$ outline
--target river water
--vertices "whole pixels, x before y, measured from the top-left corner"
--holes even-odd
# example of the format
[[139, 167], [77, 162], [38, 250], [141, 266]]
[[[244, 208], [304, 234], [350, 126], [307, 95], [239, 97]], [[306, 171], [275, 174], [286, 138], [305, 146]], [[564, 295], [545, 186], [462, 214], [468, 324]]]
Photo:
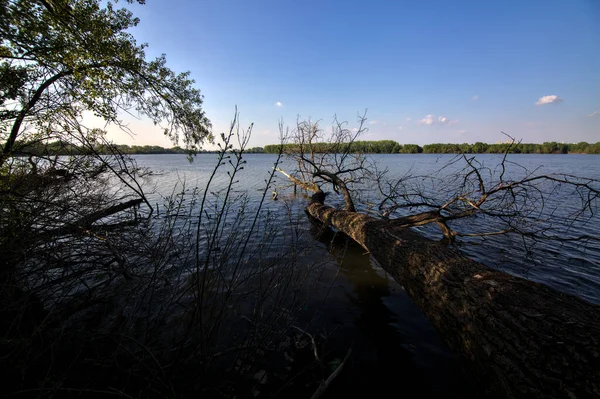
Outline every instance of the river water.
[[[321, 289], [327, 292], [327, 300], [319, 303], [318, 330], [326, 332], [323, 336], [334, 337], [330, 350], [342, 357], [348, 347], [353, 346], [353, 360], [328, 391], [329, 395], [359, 395], [382, 396], [390, 390], [401, 391], [408, 397], [471, 397], [470, 385], [461, 375], [458, 362], [401, 287], [384, 273], [361, 247], [336, 234], [311, 235], [312, 226], [301, 211], [307, 200], [306, 196], [294, 194], [287, 179], [278, 174], [270, 191], [277, 190], [279, 201], [267, 199], [262, 208], [283, 216], [291, 208], [296, 209], [296, 228], [308, 233], [303, 236], [313, 258], [326, 260], [326, 275], [330, 277]], [[600, 245], [590, 240], [584, 244], [577, 242], [533, 241], [524, 246], [520, 237], [493, 236], [484, 240], [477, 238], [469, 239], [459, 247], [468, 255], [492, 267], [546, 284], [556, 289], [600, 304]], [[158, 204], [183, 185], [204, 188], [216, 162], [216, 154], [200, 154], [190, 164], [183, 155], [135, 155], [138, 164], [159, 172], [146, 186], [151, 202]], [[571, 174], [600, 179], [600, 155], [523, 155], [510, 156], [511, 178], [535, 169], [538, 174]], [[428, 154], [371, 155], [371, 161], [376, 162], [379, 168], [388, 168], [388, 176], [399, 178], [408, 174], [424, 176], [436, 173], [454, 157]], [[247, 195], [248, 206], [258, 206], [267, 179], [276, 159], [274, 154], [248, 154], [238, 182], [234, 186], [235, 193]], [[570, 189], [556, 190], [546, 199], [545, 208], [551, 216], [568, 216], [579, 206], [578, 199]], [[570, 235], [599, 235], [600, 218], [595, 214], [580, 222], [564, 227]], [[286, 252], [285, 233], [289, 218], [280, 217], [282, 237], [275, 238], [270, 250]], [[478, 160], [492, 172], [501, 159], [499, 155], [477, 155]], [[215, 176], [213, 188], [225, 185], [228, 175], [225, 168]], [[437, 184], [449, 180], [455, 166], [448, 166], [438, 175]], [[372, 186], [365, 185], [361, 197], [373, 200], [377, 197]], [[480, 218], [455, 225], [458, 230], [484, 223]], [[426, 227], [419, 231], [432, 238], [440, 236], [434, 229]], [[342, 199], [333, 194], [328, 197], [328, 204], [341, 204]], [[282, 169], [292, 172], [294, 164], [288, 160], [283, 160]], [[231, 226], [238, 229], [246, 226]]]

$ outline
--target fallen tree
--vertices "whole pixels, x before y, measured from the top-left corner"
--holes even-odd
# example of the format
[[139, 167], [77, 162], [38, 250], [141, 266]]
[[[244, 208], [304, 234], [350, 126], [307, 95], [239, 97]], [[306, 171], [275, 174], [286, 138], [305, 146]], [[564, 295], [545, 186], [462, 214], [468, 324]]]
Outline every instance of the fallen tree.
[[364, 214], [331, 208], [322, 203], [324, 196], [316, 194], [306, 211], [317, 220], [342, 232], [363, 246], [394, 279], [399, 282], [428, 318], [449, 346], [466, 361], [468, 367], [479, 380], [478, 384], [491, 397], [518, 397], [579, 398], [600, 396], [600, 307], [569, 295], [560, 293], [543, 285], [494, 270], [462, 255], [459, 251], [440, 242], [427, 239], [405, 227], [399, 227], [392, 221], [378, 219]]
[[[498, 271], [465, 256], [455, 247], [450, 245], [456, 237], [473, 235], [458, 233], [448, 224], [454, 220], [475, 215], [494, 215], [503, 220], [506, 228], [478, 235], [517, 234], [538, 239], [561, 239], [549, 233], [552, 229], [549, 219], [532, 221], [534, 210], [523, 205], [520, 196], [533, 197], [532, 192], [543, 194], [539, 186], [529, 184], [540, 180], [573, 186], [582, 196], [583, 206], [578, 215], [598, 200], [597, 180], [584, 182], [573, 177], [537, 176], [528, 175], [522, 180], [510, 182], [505, 177], [506, 156], [502, 161], [501, 182], [488, 188], [481, 168], [475, 167], [472, 159], [464, 158], [467, 162], [466, 173], [461, 176], [463, 192], [438, 205], [422, 191], [398, 190], [397, 184], [393, 193], [404, 193], [394, 198], [389, 191], [380, 205], [393, 199], [394, 205], [386, 210], [385, 217], [399, 208], [423, 209], [427, 211], [394, 219], [373, 217], [357, 211], [352, 199], [351, 184], [365, 177], [364, 161], [345, 151], [344, 143], [350, 143], [362, 132], [365, 118], [361, 116], [359, 128], [354, 133], [336, 121], [333, 131], [333, 141], [340, 143], [337, 153], [319, 157], [310, 151], [310, 142], [319, 137], [317, 128], [298, 124], [294, 139], [302, 151], [293, 155], [301, 166], [295, 175], [284, 173], [297, 185], [309, 178], [312, 182], [300, 185], [315, 192], [305, 211], [313, 218], [347, 235], [364, 247], [381, 266], [403, 286], [450, 347], [463, 359], [467, 370], [474, 379], [479, 390], [488, 397], [569, 398], [600, 397], [600, 307], [574, 296], [562, 293], [541, 284]], [[326, 195], [319, 186], [323, 184], [330, 184], [344, 195], [345, 210], [325, 206]], [[441, 229], [444, 239], [437, 241], [426, 238], [409, 228], [433, 222]], [[590, 240], [596, 236], [561, 237], [566, 240]], [[474, 178], [476, 190], [466, 191], [470, 178]], [[398, 197], [411, 200], [404, 203], [397, 201]], [[494, 208], [485, 208], [486, 203], [492, 203]], [[496, 197], [503, 198], [502, 202], [494, 202]]]

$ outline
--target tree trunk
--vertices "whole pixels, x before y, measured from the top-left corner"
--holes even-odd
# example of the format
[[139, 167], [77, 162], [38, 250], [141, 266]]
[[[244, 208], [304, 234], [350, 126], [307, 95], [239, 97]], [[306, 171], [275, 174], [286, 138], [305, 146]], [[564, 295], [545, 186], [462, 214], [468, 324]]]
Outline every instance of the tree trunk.
[[600, 307], [573, 296], [561, 293], [540, 284], [497, 271], [464, 256], [457, 250], [442, 243], [427, 239], [407, 228], [362, 214], [334, 209], [323, 204], [324, 196], [317, 193], [306, 210], [311, 216], [349, 236], [363, 246], [397, 282], [401, 284], [431, 322], [448, 345], [461, 357], [480, 390], [490, 398], [600, 398]]

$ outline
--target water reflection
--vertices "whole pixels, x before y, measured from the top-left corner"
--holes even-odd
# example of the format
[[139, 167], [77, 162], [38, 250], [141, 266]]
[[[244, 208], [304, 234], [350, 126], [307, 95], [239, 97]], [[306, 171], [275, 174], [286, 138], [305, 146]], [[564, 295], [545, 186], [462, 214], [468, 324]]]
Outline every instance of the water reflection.
[[[331, 397], [371, 395], [376, 397], [398, 393], [405, 397], [470, 397], [469, 384], [459, 371], [460, 367], [457, 360], [442, 343], [432, 327], [399, 285], [379, 269], [366, 251], [344, 235], [315, 223], [311, 229], [313, 237], [326, 248], [335, 259], [339, 275], [323, 309], [323, 316], [317, 323], [322, 327], [335, 328], [335, 332], [328, 337], [328, 345], [337, 358], [342, 358], [348, 347], [353, 347], [353, 354], [343, 373], [335, 380], [327, 394]], [[325, 315], [330, 315], [334, 320], [326, 320]]]
[[[563, 243], [556, 249], [556, 243], [529, 243], [529, 248], [534, 250], [537, 260], [531, 262], [521, 240], [511, 240], [509, 236], [490, 236], [483, 243], [478, 240], [464, 240], [474, 245], [466, 245], [461, 248], [469, 256], [492, 267], [548, 285], [553, 288], [578, 296], [595, 303], [600, 303], [600, 245], [592, 241]], [[162, 195], [169, 195], [175, 183], [181, 186], [185, 180], [188, 188], [197, 185], [203, 189], [216, 161], [216, 154], [201, 154], [191, 165], [182, 155], [136, 155], [139, 165], [166, 172], [155, 179], [157, 192], [148, 196], [153, 204], [162, 202]], [[581, 174], [593, 177], [600, 175], [600, 163], [597, 156], [522, 154], [514, 154], [510, 159], [529, 170], [536, 170], [541, 174], [563, 173], [576, 175]], [[389, 178], [400, 177], [409, 171], [419, 175], [427, 175], [439, 170], [454, 155], [440, 156], [433, 154], [378, 154], [371, 157], [380, 169], [389, 168]], [[234, 187], [235, 193], [248, 193], [249, 206], [256, 206], [260, 198], [262, 182], [272, 170], [275, 154], [249, 154], [242, 179]], [[571, 206], [579, 204], [577, 197], [568, 196], [570, 190], [562, 190], [562, 194], [549, 196], [547, 206], [551, 209], [557, 208], [557, 216], [562, 212], [572, 212]], [[277, 176], [274, 185], [278, 191], [279, 201], [266, 201], [263, 209], [277, 212], [281, 207], [282, 199], [288, 195], [285, 188], [289, 186], [289, 180], [283, 176]], [[568, 226], [574, 235], [586, 234], [595, 235], [600, 213], [586, 223]], [[502, 157], [494, 154], [477, 155], [478, 160], [488, 167], [494, 168]], [[468, 230], [483, 228], [489, 231], [489, 222], [479, 219], [464, 219]], [[226, 181], [226, 173], [222, 171], [214, 181], [216, 189]], [[295, 165], [288, 159], [284, 159], [281, 169], [293, 171]], [[341, 199], [333, 195], [328, 200], [329, 205], [336, 205]], [[558, 250], [559, 255], [547, 256], [550, 250]], [[461, 222], [456, 222], [454, 228], [461, 230]], [[522, 169], [516, 167], [517, 179]], [[363, 193], [368, 196], [368, 190]], [[427, 235], [426, 227], [423, 232]]]
[[[307, 200], [290, 194], [289, 181], [279, 176], [274, 185], [279, 194], [278, 201], [267, 200], [262, 210], [271, 212], [282, 224], [282, 234], [269, 243], [271, 248], [285, 251], [289, 234], [303, 233], [294, 238], [309, 248], [310, 256], [297, 261], [330, 260], [317, 286], [311, 294], [311, 301], [298, 324], [325, 343], [318, 350], [328, 359], [342, 359], [349, 347], [353, 347], [353, 355], [341, 374], [326, 393], [329, 397], [370, 395], [376, 397], [393, 394], [411, 397], [475, 397], [470, 393], [469, 384], [459, 373], [460, 365], [443, 344], [431, 326], [402, 289], [376, 266], [362, 248], [340, 235], [329, 230], [321, 231], [321, 225], [312, 226], [311, 234], [304, 234], [309, 226], [302, 212]], [[540, 261], [535, 263], [529, 262], [519, 243], [500, 235], [480, 243], [474, 239], [460, 248], [468, 255], [495, 268], [526, 277], [595, 302], [600, 301], [600, 245], [587, 242], [584, 252], [574, 250], [578, 243], [564, 243], [557, 247], [540, 242], [536, 248]], [[185, 180], [190, 185], [198, 184], [203, 190], [207, 175], [214, 165], [214, 156], [206, 154], [198, 157], [194, 164], [188, 164], [182, 156], [179, 164], [170, 156], [140, 157], [139, 162], [156, 169], [168, 167], [175, 168], [158, 179], [157, 188], [170, 191], [175, 183]], [[553, 162], [543, 173], [577, 173], [583, 171], [590, 176], [598, 176], [600, 165], [595, 157], [549, 156], [522, 156], [517, 161], [532, 170], [548, 160]], [[268, 155], [250, 155], [244, 178], [234, 186], [236, 193], [247, 193], [250, 207], [258, 205], [262, 178], [272, 170], [274, 156]], [[382, 167], [389, 166], [391, 175], [395, 173], [400, 176], [413, 166], [418, 174], [425, 175], [439, 169], [442, 162], [438, 156], [414, 155], [383, 155], [375, 157]], [[472, 227], [489, 227], [481, 217], [475, 220], [464, 220]], [[582, 227], [581, 233], [595, 234], [595, 219]], [[481, 160], [492, 165], [497, 164], [495, 156], [482, 156]], [[333, 205], [342, 200], [332, 195], [327, 202]], [[569, 202], [557, 195], [551, 199], [561, 204]], [[290, 210], [283, 206], [289, 199], [296, 207]], [[293, 171], [294, 165], [289, 163], [282, 168]], [[283, 221], [293, 220], [291, 230]], [[151, 202], [160, 202], [158, 192]], [[216, 179], [214, 186], [219, 189], [220, 180]], [[262, 245], [258, 239], [249, 245]], [[247, 228], [243, 225], [236, 225], [237, 230]], [[427, 235], [427, 227], [421, 231]]]

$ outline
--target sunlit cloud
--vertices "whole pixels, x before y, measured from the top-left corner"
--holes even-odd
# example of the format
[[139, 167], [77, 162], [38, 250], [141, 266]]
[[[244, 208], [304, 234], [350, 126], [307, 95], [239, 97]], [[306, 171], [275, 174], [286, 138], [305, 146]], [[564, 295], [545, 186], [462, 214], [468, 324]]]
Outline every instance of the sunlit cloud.
[[540, 98], [538, 100], [535, 104], [538, 105], [557, 104], [562, 102], [563, 100], [559, 97], [556, 95], [548, 95]]
[[471, 99], [472, 101], [476, 101], [480, 99], [480, 96], [478, 95], [473, 95]]
[[444, 116], [438, 116], [437, 120], [437, 124], [438, 123], [442, 125], [453, 125], [458, 123], [458, 120], [451, 120], [448, 118]]
[[370, 121], [369, 124], [372, 125], [378, 124], [381, 123], [377, 120], [372, 120], [374, 121]]
[[429, 114], [419, 121], [419, 124], [427, 125], [431, 125], [434, 124], [434, 116], [431, 114]]
[[590, 114], [588, 114], [589, 117], [600, 116], [600, 111], [595, 111]]
[[283, 107], [283, 104], [279, 101], [277, 101], [274, 105], [277, 107]]
[[422, 119], [417, 123], [420, 125], [435, 125], [433, 124], [442, 125], [453, 125], [458, 123], [460, 121], [456, 120], [451, 120], [448, 118], [444, 116], [438, 116], [437, 118], [432, 114], [428, 114]]

